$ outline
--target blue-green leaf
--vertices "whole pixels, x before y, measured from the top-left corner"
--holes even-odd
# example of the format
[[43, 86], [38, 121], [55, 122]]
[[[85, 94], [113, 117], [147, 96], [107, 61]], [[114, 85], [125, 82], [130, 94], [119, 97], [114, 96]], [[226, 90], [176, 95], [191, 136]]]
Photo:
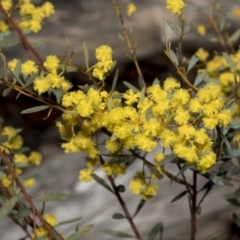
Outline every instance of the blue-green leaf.
[[184, 196], [188, 193], [188, 190], [186, 190], [182, 192], [173, 198], [170, 203], [172, 203], [178, 200]]
[[198, 86], [204, 79], [207, 73], [208, 72], [203, 72], [199, 73], [196, 77], [194, 82], [194, 86]]
[[11, 211], [17, 202], [18, 200], [18, 196], [16, 196], [12, 197], [9, 201], [8, 199], [5, 204], [0, 208], [0, 220], [7, 216]]
[[142, 198], [138, 205], [134, 214], [133, 213], [132, 219], [137, 215], [145, 204], [147, 202], [144, 200]]
[[101, 231], [103, 232], [101, 233], [104, 233], [111, 236], [123, 238], [135, 238], [135, 237], [127, 233], [120, 231], [109, 229], [105, 229]]
[[83, 47], [84, 55], [84, 60], [86, 69], [89, 69], [89, 53], [87, 45], [84, 41], [83, 43]]
[[178, 67], [179, 63], [178, 59], [175, 53], [171, 50], [170, 51], [170, 56], [173, 62], [174, 62]]
[[118, 69], [115, 73], [112, 85], [111, 90], [112, 93], [115, 89], [117, 83], [118, 77]]
[[199, 59], [196, 55], [193, 55], [190, 60], [189, 63], [187, 70], [188, 73], [194, 66], [195, 66]]
[[177, 36], [180, 37], [181, 36], [180, 32], [178, 28], [172, 21], [168, 20], [166, 20], [166, 21], [168, 25]]
[[88, 225], [84, 227], [83, 227], [75, 232], [76, 233], [71, 234], [66, 240], [78, 240], [82, 238], [84, 236], [92, 229], [94, 225], [93, 224], [89, 224], [91, 225]]
[[27, 109], [22, 111], [21, 114], [28, 114], [41, 111], [45, 110], [51, 107], [48, 105], [41, 105], [43, 106], [39, 106]]
[[162, 222], [158, 223], [152, 228], [152, 229], [149, 233], [147, 239], [148, 240], [156, 240], [157, 235], [159, 234], [161, 236], [157, 239], [161, 240], [162, 239], [163, 231], [163, 226]]
[[235, 71], [236, 71], [236, 67], [233, 61], [229, 55], [223, 52], [222, 54], [226, 61], [229, 66]]
[[114, 213], [112, 217], [113, 219], [117, 219], [117, 220], [126, 218], [123, 214], [119, 213]]
[[83, 218], [81, 217], [77, 217], [75, 218], [69, 219], [58, 223], [56, 226], [68, 224], [79, 221]]
[[111, 192], [115, 194], [114, 192], [105, 181], [94, 173], [92, 175], [95, 181]]

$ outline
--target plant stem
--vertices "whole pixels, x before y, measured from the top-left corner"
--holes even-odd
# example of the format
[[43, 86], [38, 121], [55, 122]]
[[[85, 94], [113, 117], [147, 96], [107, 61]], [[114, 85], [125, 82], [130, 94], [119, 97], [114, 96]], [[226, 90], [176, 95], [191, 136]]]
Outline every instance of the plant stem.
[[195, 171], [193, 171], [193, 184], [191, 200], [192, 200], [191, 213], [191, 240], [195, 240], [196, 232], [196, 213], [197, 211], [196, 207], [197, 195], [197, 172]]
[[[116, 185], [114, 179], [111, 175], [109, 175], [107, 176], [113, 189], [116, 196], [121, 206], [123, 211], [125, 214], [125, 216], [129, 223], [135, 235], [137, 240], [143, 240], [143, 239], [140, 234], [131, 216], [125, 203], [122, 198]], [[100, 161], [103, 166], [105, 163], [101, 155], [100, 157]]]
[[40, 221], [46, 229], [50, 237], [50, 239], [54, 240], [54, 238], [53, 234], [51, 230], [51, 228], [48, 224], [43, 218], [42, 216], [38, 211], [32, 201], [30, 196], [28, 194], [20, 181], [17, 176], [12, 167], [10, 163], [5, 156], [1, 150], [0, 151], [0, 155], [3, 161], [7, 167], [9, 172], [10, 173], [23, 194], [25, 198], [29, 204], [32, 210], [33, 215], [36, 215], [39, 219]]

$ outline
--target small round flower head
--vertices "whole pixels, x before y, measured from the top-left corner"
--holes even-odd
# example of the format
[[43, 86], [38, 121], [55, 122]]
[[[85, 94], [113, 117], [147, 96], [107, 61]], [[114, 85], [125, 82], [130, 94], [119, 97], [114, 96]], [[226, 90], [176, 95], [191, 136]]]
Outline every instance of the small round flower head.
[[106, 45], [103, 45], [99, 47], [95, 50], [96, 59], [100, 61], [102, 61], [111, 60], [112, 58], [112, 51], [111, 47], [110, 47]]
[[11, 71], [14, 71], [17, 63], [18, 61], [18, 59], [14, 58], [14, 59], [8, 62], [8, 66]]
[[133, 13], [136, 12], [137, 9], [135, 4], [131, 3], [129, 3], [126, 8], [127, 14], [128, 16], [132, 16]]
[[164, 82], [164, 87], [163, 85], [164, 90], [168, 92], [173, 90], [176, 89], [180, 88], [181, 85], [180, 84], [174, 77], [168, 77]]
[[27, 75], [33, 74], [37, 72], [38, 72], [38, 68], [34, 61], [30, 60], [28, 60], [24, 62], [21, 67], [21, 72], [22, 74]]
[[202, 36], [206, 35], [206, 29], [204, 24], [198, 24], [197, 27], [197, 33]]
[[36, 182], [34, 178], [29, 178], [24, 181], [24, 186], [28, 188], [32, 188], [35, 184], [35, 182]]
[[207, 59], [209, 55], [208, 51], [204, 50], [203, 48], [199, 48], [195, 54], [199, 59], [199, 61], [205, 62]]
[[238, 7], [239, 8], [234, 8], [232, 13], [234, 17], [236, 17], [240, 18], [240, 8]]
[[186, 5], [183, 0], [167, 0], [167, 4], [166, 8], [169, 10], [174, 14], [180, 16], [182, 14], [182, 10]]
[[43, 10], [45, 17], [50, 17], [53, 13], [54, 15], [54, 8], [53, 4], [48, 1], [46, 1], [41, 7], [42, 11]]
[[0, 31], [1, 33], [5, 32], [9, 30], [9, 26], [5, 21], [1, 20], [0, 20]]
[[79, 176], [79, 180], [82, 181], [87, 182], [91, 182], [93, 180], [92, 173], [92, 169], [82, 169], [81, 171], [80, 169]]
[[53, 227], [56, 226], [57, 222], [57, 219], [55, 215], [51, 214], [46, 214], [45, 213], [44, 218], [49, 225]]
[[56, 55], [51, 55], [47, 56], [47, 57], [43, 65], [44, 65], [44, 66], [49, 72], [56, 71], [59, 65], [60, 60], [59, 59]]

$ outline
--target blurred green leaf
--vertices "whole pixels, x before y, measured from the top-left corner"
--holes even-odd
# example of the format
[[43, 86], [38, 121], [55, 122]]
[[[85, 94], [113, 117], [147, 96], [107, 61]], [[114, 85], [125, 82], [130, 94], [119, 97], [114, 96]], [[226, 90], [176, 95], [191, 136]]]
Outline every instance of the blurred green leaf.
[[238, 215], [234, 213], [233, 214], [233, 220], [236, 225], [240, 228], [240, 219]]
[[9, 94], [12, 89], [10, 86], [9, 88], [5, 89], [2, 94], [3, 97], [5, 97]]
[[63, 90], [62, 87], [60, 87], [56, 89], [55, 88], [53, 92], [56, 98], [58, 104], [60, 104], [63, 94]]
[[28, 86], [32, 84], [34, 80], [38, 77], [39, 73], [37, 73], [39, 72], [35, 73], [29, 76], [26, 80], [25, 86], [27, 87]]
[[9, 138], [8, 135], [1, 135], [0, 138], [0, 143], [2, 143], [8, 141]]
[[10, 35], [12, 32], [13, 31], [5, 31], [7, 32], [0, 33], [0, 40], [4, 39], [5, 37]]
[[138, 89], [130, 83], [126, 81], [121, 82], [128, 88], [131, 89], [136, 93], [140, 91], [139, 89]]
[[194, 86], [198, 86], [204, 79], [206, 75], [207, 72], [200, 72], [196, 77], [194, 82]]
[[122, 41], [124, 42], [125, 40], [122, 34], [118, 33], [117, 34], [118, 38]]
[[74, 218], [60, 222], [59, 222], [56, 226], [68, 224], [76, 222], [81, 220], [83, 218], [81, 217], [78, 217]]
[[152, 84], [153, 85], [160, 85], [161, 82], [160, 81], [158, 78], [155, 78]]
[[190, 60], [189, 63], [187, 70], [187, 73], [195, 66], [199, 59], [196, 55], [193, 55]]
[[34, 48], [37, 48], [42, 46], [46, 44], [47, 42], [47, 40], [38, 40], [38, 41], [32, 44], [33, 49]]
[[235, 206], [240, 207], [240, 202], [236, 199], [226, 199], [229, 203]]
[[231, 182], [226, 179], [223, 178], [218, 176], [211, 175], [209, 179], [215, 184], [221, 186], [231, 186], [232, 188], [233, 184]]
[[115, 89], [117, 83], [118, 77], [118, 68], [115, 73], [112, 85], [111, 90], [112, 93]]
[[233, 43], [237, 42], [238, 38], [239, 40], [240, 34], [240, 29], [237, 30], [232, 34], [228, 40], [229, 43]]
[[145, 204], [147, 202], [145, 200], [141, 199], [136, 209], [134, 215], [133, 213], [132, 219], [137, 215]]
[[173, 175], [169, 172], [165, 172], [166, 176], [171, 179], [171, 180], [180, 184], [186, 185], [186, 183], [181, 179]]
[[158, 223], [152, 228], [152, 229], [149, 233], [147, 239], [148, 240], [156, 240], [157, 235], [159, 234], [161, 236], [157, 239], [162, 240], [163, 230], [163, 226], [162, 222]]
[[63, 193], [45, 193], [47, 194], [42, 194], [35, 197], [34, 198], [34, 199], [44, 201], [60, 201], [67, 200], [70, 196], [69, 194]]
[[111, 236], [117, 237], [128, 238], [135, 238], [135, 237], [127, 233], [120, 231], [109, 229], [105, 229], [101, 231], [101, 232]]
[[114, 213], [112, 217], [113, 219], [117, 219], [117, 220], [126, 218], [123, 214], [119, 213]]
[[238, 190], [234, 193], [230, 194], [224, 196], [224, 197], [226, 200], [231, 199], [235, 199], [240, 197], [240, 190]]
[[83, 46], [84, 56], [84, 60], [86, 69], [89, 69], [89, 53], [87, 44], [84, 42], [83, 41]]
[[17, 45], [21, 43], [21, 40], [17, 39], [4, 39], [0, 40], [0, 47], [11, 47]]
[[123, 185], [118, 185], [117, 188], [118, 191], [122, 193], [126, 191], [126, 187]]
[[184, 196], [188, 193], [188, 190], [186, 190], [182, 192], [173, 198], [170, 203], [172, 203], [178, 200]]
[[153, 114], [152, 107], [151, 107], [147, 108], [147, 109], [145, 113], [146, 122], [147, 121], [148, 121], [152, 118], [153, 118], [154, 115]]
[[171, 163], [176, 157], [176, 155], [175, 154], [172, 154], [165, 156], [164, 161], [163, 159], [160, 163], [161, 166], [163, 166], [167, 163]]
[[21, 114], [28, 114], [41, 111], [45, 110], [51, 107], [47, 105], [41, 105], [43, 106], [39, 106], [27, 109], [22, 111]]
[[220, 232], [216, 234], [211, 238], [209, 239], [212, 240], [219, 240], [225, 233], [225, 231], [220, 231]]
[[183, 173], [190, 168], [190, 165], [186, 164], [184, 164], [184, 165], [179, 171], [176, 176], [178, 176]]
[[9, 201], [8, 199], [5, 204], [0, 208], [0, 220], [7, 216], [11, 211], [17, 202], [18, 200], [18, 196], [16, 196], [12, 197]]
[[235, 71], [236, 71], [236, 67], [233, 61], [229, 55], [223, 52], [222, 54], [226, 61], [229, 66]]
[[20, 220], [21, 219], [28, 216], [32, 213], [32, 210], [30, 209], [24, 209], [19, 211], [14, 215], [14, 219]]
[[175, 53], [171, 50], [170, 51], [170, 56], [173, 62], [174, 62], [178, 67], [179, 63], [178, 59]]
[[89, 225], [88, 225], [84, 227], [83, 227], [75, 232], [76, 233], [71, 234], [66, 240], [78, 240], [80, 239], [88, 233], [94, 226], [95, 225], [91, 224]]
[[129, 29], [129, 34], [133, 34], [132, 33], [135, 29], [134, 25], [133, 27], [132, 25]]
[[223, 31], [225, 28], [227, 23], [227, 19], [225, 15], [221, 15], [220, 17], [220, 21], [219, 26], [220, 31]]
[[94, 173], [92, 175], [95, 181], [111, 192], [115, 194], [114, 192], [104, 180]]
[[183, 33], [184, 35], [190, 32], [191, 28], [191, 23], [186, 23], [184, 24]]
[[209, 182], [205, 184], [205, 185], [199, 192], [205, 189], [206, 189], [206, 190], [203, 195], [198, 204], [197, 207], [200, 207], [201, 204], [205, 198], [212, 188], [213, 184], [210, 180]]
[[180, 32], [178, 28], [172, 21], [168, 20], [166, 20], [166, 21], [168, 25], [177, 36], [180, 37], [181, 36]]
[[163, 175], [155, 168], [157, 167], [152, 166], [147, 164], [147, 166], [150, 170], [152, 174], [154, 174], [160, 181], [163, 177]]
[[201, 215], [202, 209], [202, 207], [198, 206], [196, 209], [197, 214], [200, 215]]

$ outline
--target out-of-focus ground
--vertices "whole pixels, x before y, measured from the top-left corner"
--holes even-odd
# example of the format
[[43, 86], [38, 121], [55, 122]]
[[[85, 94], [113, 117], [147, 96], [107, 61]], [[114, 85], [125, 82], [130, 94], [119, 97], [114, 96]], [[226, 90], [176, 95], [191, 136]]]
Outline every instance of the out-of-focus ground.
[[[19, 115], [19, 111], [38, 104], [28, 99], [11, 100], [0, 98], [0, 111], [6, 112], [6, 124], [10, 124], [27, 130], [25, 134], [26, 143], [40, 150], [45, 157], [44, 163], [39, 167], [29, 171], [37, 176], [37, 187], [31, 191], [31, 196], [48, 191], [60, 191], [72, 194], [71, 200], [64, 202], [47, 204], [46, 210], [55, 213], [60, 221], [70, 218], [80, 216], [84, 217], [80, 222], [80, 226], [92, 223], [96, 224], [93, 231], [86, 235], [85, 240], [96, 239], [102, 240], [113, 239], [101, 233], [100, 230], [106, 228], [113, 228], [131, 233], [127, 221], [110, 219], [115, 212], [121, 212], [115, 197], [96, 183], [86, 184], [78, 181], [78, 171], [85, 166], [84, 161], [85, 156], [76, 154], [65, 155], [60, 148], [60, 141], [53, 121], [61, 114], [56, 112], [54, 116], [47, 120], [42, 120], [46, 115]], [[114, 59], [118, 60], [118, 67], [120, 71], [120, 80], [137, 80], [137, 75], [132, 63], [123, 53], [129, 51], [124, 44], [117, 36], [117, 32], [121, 33], [118, 20], [110, 0], [93, 0], [65, 1], [53, 0], [57, 13], [46, 21], [42, 31], [38, 34], [32, 34], [26, 35], [32, 43], [42, 40], [47, 40], [47, 44], [37, 49], [44, 59], [46, 55], [53, 54], [64, 55], [67, 49], [66, 42], [67, 37], [70, 49], [74, 52], [73, 62], [82, 65], [84, 59], [82, 46], [83, 40], [87, 43], [90, 53], [90, 60], [94, 64], [94, 48], [106, 43], [114, 49]], [[135, 27], [132, 38], [137, 40], [138, 44], [137, 55], [146, 78], [150, 82], [157, 77], [163, 81], [168, 74], [175, 75], [175, 71], [164, 56], [163, 51], [165, 45], [163, 29], [163, 19], [177, 19], [165, 9], [165, 0], [139, 0], [135, 2], [138, 8], [137, 12], [130, 18], [123, 14], [126, 25]], [[187, 198], [185, 197], [174, 203], [170, 203], [171, 199], [183, 190], [183, 186], [173, 183], [171, 187], [170, 181], [165, 177], [160, 183], [160, 190], [157, 197], [149, 201], [136, 218], [136, 223], [145, 240], [154, 223], [162, 221], [164, 225], [164, 240], [178, 239], [182, 240], [189, 239], [190, 217]], [[202, 206], [202, 214], [198, 218], [198, 224], [197, 239], [202, 240], [208, 239], [217, 232], [223, 230], [229, 231], [229, 227], [233, 212], [239, 212], [238, 208], [232, 206], [224, 200], [223, 196], [233, 192], [233, 188], [215, 186]], [[198, 47], [203, 47], [218, 51], [219, 47], [218, 43], [211, 43], [208, 38], [199, 37], [194, 30], [198, 22], [205, 23], [206, 19], [202, 16], [202, 12], [207, 12], [209, 1], [193, 1], [187, 1], [188, 5], [184, 11], [187, 21], [192, 22], [192, 32], [187, 35], [184, 50], [188, 56], [193, 54]], [[12, 224], [10, 220], [0, 220], [0, 240], [16, 240], [24, 235], [20, 229]], [[122, 195], [132, 214], [141, 199], [128, 191]], [[2, 49], [8, 60], [15, 57], [27, 59], [27, 54], [16, 47], [12, 49]], [[231, 18], [232, 8], [240, 4], [237, 0], [225, 1], [220, 1], [224, 13]], [[133, 174], [139, 167], [137, 160], [126, 176], [119, 178], [118, 182], [127, 186]], [[60, 229], [64, 236], [68, 236], [75, 228], [74, 224], [65, 226]], [[176, 38], [172, 32], [166, 28], [167, 38], [171, 41], [176, 42]], [[124, 12], [128, 0], [122, 0], [118, 3]], [[72, 76], [73, 80], [81, 84], [82, 76]], [[233, 19], [233, 26], [235, 29], [238, 25], [237, 19]], [[187, 178], [191, 178], [191, 172], [187, 172]], [[200, 186], [204, 185], [204, 180], [200, 179]], [[167, 166], [171, 170], [176, 171], [173, 166]], [[227, 234], [222, 239], [230, 239]]]

